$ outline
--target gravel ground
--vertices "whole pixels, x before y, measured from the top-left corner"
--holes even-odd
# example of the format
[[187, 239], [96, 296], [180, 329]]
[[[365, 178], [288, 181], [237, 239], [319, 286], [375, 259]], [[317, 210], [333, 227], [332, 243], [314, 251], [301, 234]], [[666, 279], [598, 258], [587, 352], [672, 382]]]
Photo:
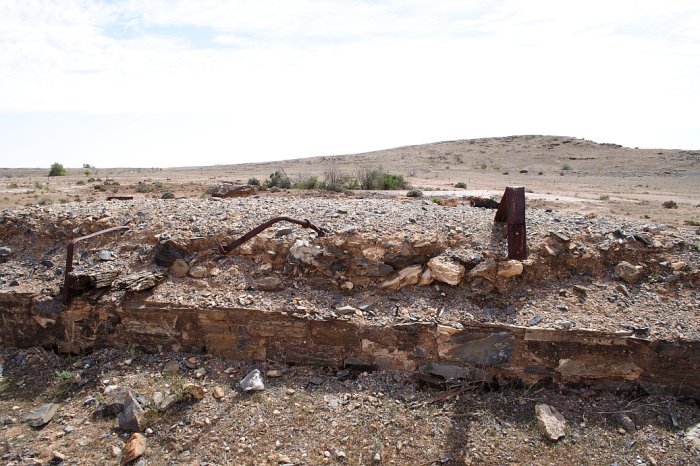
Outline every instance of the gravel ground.
[[[132, 389], [145, 409], [145, 453], [136, 463], [142, 465], [328, 464], [615, 464], [622, 465], [697, 464], [698, 459], [685, 432], [700, 421], [700, 411], [694, 401], [660, 397], [638, 392], [604, 392], [574, 387], [556, 390], [540, 386], [522, 388], [476, 385], [430, 386], [404, 373], [376, 372], [331, 372], [322, 368], [284, 366], [270, 362], [257, 366], [244, 362], [234, 362], [207, 355], [175, 354], [152, 355], [113, 349], [97, 351], [83, 358], [57, 356], [39, 349], [0, 350], [4, 373], [0, 380], [0, 458], [4, 464], [118, 464], [131, 434], [120, 428], [115, 415], [104, 415], [109, 385]], [[566, 418], [566, 436], [557, 442], [547, 440], [538, 426], [534, 406], [542, 402], [554, 407]], [[23, 414], [45, 403], [59, 403], [56, 415], [42, 428], [33, 428], [21, 421]], [[237, 384], [254, 366], [262, 371], [266, 389], [251, 394], [243, 392]], [[201, 401], [185, 394], [188, 383], [204, 388]], [[174, 394], [174, 402], [164, 409], [157, 401]]]

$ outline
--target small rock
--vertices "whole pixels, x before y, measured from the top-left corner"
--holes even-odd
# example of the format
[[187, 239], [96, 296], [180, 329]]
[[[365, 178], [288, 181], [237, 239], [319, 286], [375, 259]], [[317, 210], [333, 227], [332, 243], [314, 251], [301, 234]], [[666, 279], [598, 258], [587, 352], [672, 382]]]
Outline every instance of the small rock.
[[57, 464], [61, 463], [66, 460], [67, 456], [66, 455], [62, 453], [57, 451], [53, 451], [52, 454], [52, 458], [49, 462], [53, 464]]
[[110, 449], [110, 453], [112, 457], [118, 457], [122, 455], [122, 450], [120, 447], [116, 446], [111, 446]]
[[380, 463], [381, 461], [381, 456], [379, 452], [375, 452], [372, 459], [374, 463]]
[[121, 461], [121, 465], [125, 465], [135, 460], [141, 456], [145, 452], [146, 448], [146, 437], [139, 433], [133, 433], [125, 445], [124, 448]]
[[57, 411], [60, 406], [59, 404], [49, 403], [28, 412], [22, 415], [22, 421], [27, 423], [33, 427], [39, 427], [43, 426], [52, 420]]
[[528, 320], [527, 324], [528, 326], [532, 326], [536, 325], [542, 321], [542, 317], [540, 316], [534, 316], [534, 317]]
[[631, 294], [628, 289], [624, 284], [617, 284], [615, 288], [618, 292], [628, 298], [632, 297], [631, 296]]
[[429, 267], [426, 267], [423, 271], [420, 277], [418, 282], [418, 286], [427, 286], [431, 284], [432, 284], [433, 280], [432, 272]]
[[177, 277], [186, 277], [189, 271], [189, 266], [184, 259], [176, 259], [170, 267], [171, 274]]
[[265, 387], [262, 378], [258, 369], [253, 369], [247, 374], [245, 378], [240, 381], [240, 387], [245, 391], [260, 391], [265, 389]]
[[162, 373], [174, 374], [178, 372], [179, 370], [179, 363], [176, 361], [169, 361], [163, 366]]
[[345, 305], [336, 308], [336, 313], [340, 315], [350, 315], [354, 314], [359, 310], [349, 305]]
[[380, 288], [389, 290], [390, 291], [396, 291], [406, 286], [417, 284], [421, 276], [423, 269], [422, 265], [414, 265], [401, 269], [394, 278], [385, 281], [380, 284]]
[[636, 431], [636, 426], [634, 422], [627, 414], [622, 413], [618, 413], [613, 416], [613, 420], [622, 428], [628, 433], [632, 433]]
[[9, 286], [13, 286], [13, 287], [21, 285], [17, 279], [14, 279], [10, 281]]
[[281, 279], [274, 276], [260, 278], [255, 284], [255, 288], [262, 291], [279, 291], [284, 289], [284, 285]]
[[266, 371], [266, 376], [270, 378], [275, 378], [280, 377], [282, 376], [282, 372], [279, 370], [274, 369]]
[[589, 291], [586, 287], [579, 285], [573, 285], [573, 288], [572, 286], [573, 291], [579, 294], [584, 296], [587, 295], [588, 291]]
[[620, 278], [629, 284], [636, 283], [640, 275], [638, 268], [625, 261], [621, 261], [614, 269], [614, 273], [617, 278]]
[[206, 267], [200, 266], [195, 266], [190, 269], [188, 273], [190, 277], [197, 278], [203, 278], [209, 275]]
[[279, 454], [277, 460], [278, 464], [290, 464], [291, 462], [291, 460], [289, 456], [284, 454]]
[[166, 410], [176, 402], [176, 397], [172, 394], [168, 394], [170, 395], [165, 396], [161, 403], [157, 407], [161, 410]]
[[12, 249], [9, 247], [0, 247], [0, 258], [5, 258], [9, 257], [12, 253]]
[[125, 399], [123, 411], [119, 414], [118, 419], [119, 427], [123, 430], [135, 432], [142, 432], [146, 426], [145, 413], [136, 399], [130, 394]]
[[494, 279], [496, 274], [497, 268], [497, 264], [495, 260], [491, 258], [487, 258], [481, 262], [474, 267], [469, 273], [469, 277], [472, 278], [480, 277], [490, 281]]
[[204, 377], [204, 376], [207, 372], [206, 368], [202, 368], [204, 367], [197, 369], [194, 374], [195, 378], [200, 379]]
[[152, 397], [154, 405], [158, 406], [163, 402], [164, 398], [164, 394], [161, 392], [160, 392], [156, 391], [158, 392], [154, 392]]
[[280, 238], [288, 235], [293, 233], [293, 229], [289, 227], [282, 227], [277, 230], [275, 234], [275, 237]]
[[102, 250], [98, 252], [98, 258], [103, 261], [110, 261], [114, 259], [113, 253], [111, 251], [107, 250]]
[[675, 271], [678, 271], [682, 269], [686, 266], [686, 263], [682, 261], [677, 261], [679, 262], [672, 262], [670, 265], [671, 269]]
[[343, 450], [336, 450], [335, 453], [336, 458], [339, 460], [343, 460], [347, 458], [347, 456]]
[[212, 396], [216, 399], [218, 400], [223, 398], [224, 396], [224, 391], [222, 387], [218, 386], [215, 386], [212, 392]]
[[183, 391], [188, 394], [196, 400], [198, 401], [203, 399], [204, 395], [204, 390], [202, 386], [195, 384], [190, 383], [183, 386]]
[[312, 376], [309, 381], [310, 381], [311, 384], [316, 385], [322, 385], [325, 381], [326, 380], [322, 377], [318, 376]]
[[295, 390], [291, 388], [287, 388], [285, 391], [286, 395], [290, 395], [290, 396], [295, 394]]
[[535, 411], [539, 427], [547, 437], [549, 439], [553, 441], [557, 441], [565, 436], [566, 422], [564, 418], [554, 407], [544, 404], [539, 404], [535, 406]]
[[497, 276], [503, 278], [509, 278], [515, 276], [521, 275], [524, 268], [522, 262], [515, 260], [508, 260], [510, 261], [501, 262], [498, 266]]

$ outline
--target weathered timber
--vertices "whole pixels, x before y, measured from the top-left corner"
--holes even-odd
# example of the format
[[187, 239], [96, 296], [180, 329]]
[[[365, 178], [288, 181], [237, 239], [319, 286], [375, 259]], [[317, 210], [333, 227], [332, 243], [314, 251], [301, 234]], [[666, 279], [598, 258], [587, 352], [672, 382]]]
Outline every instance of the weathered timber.
[[106, 346], [138, 346], [147, 351], [172, 351], [205, 352], [238, 359], [267, 360], [338, 367], [358, 364], [392, 370], [419, 371], [451, 377], [457, 376], [490, 380], [519, 380], [530, 383], [546, 380], [562, 383], [579, 383], [613, 385], [639, 384], [650, 390], [665, 390], [700, 398], [700, 340], [667, 341], [636, 338], [632, 332], [612, 333], [590, 330], [571, 330], [531, 328], [500, 324], [463, 323], [463, 329], [426, 323], [380, 326], [342, 320], [308, 320], [277, 312], [235, 308], [219, 309], [202, 309], [174, 306], [170, 303], [148, 303], [132, 300], [121, 306], [95, 306], [80, 298], [67, 308], [58, 301], [43, 299], [36, 295], [6, 292], [0, 294], [0, 345], [10, 347], [47, 346], [66, 352], [79, 353]]

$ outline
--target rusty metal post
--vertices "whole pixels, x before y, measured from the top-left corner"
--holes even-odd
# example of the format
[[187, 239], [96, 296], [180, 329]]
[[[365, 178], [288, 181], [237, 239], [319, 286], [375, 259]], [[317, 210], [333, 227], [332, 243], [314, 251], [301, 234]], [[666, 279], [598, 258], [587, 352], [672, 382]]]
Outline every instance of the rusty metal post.
[[223, 244], [218, 247], [218, 252], [224, 256], [274, 224], [281, 221], [285, 221], [297, 224], [305, 228], [309, 228], [313, 230], [321, 237], [325, 237], [325, 230], [316, 226], [306, 219], [304, 220], [300, 220], [284, 216], [274, 217], [254, 228], [242, 236], [234, 240], [227, 244]]
[[80, 237], [75, 238], [68, 242], [67, 247], [66, 263], [64, 277], [64, 285], [63, 296], [64, 304], [69, 305], [71, 301], [70, 282], [69, 274], [73, 269], [73, 259], [75, 246], [78, 242], [111, 232], [128, 229], [128, 226], [120, 226], [116, 227], [113, 227]]
[[508, 258], [513, 259], [522, 260], [526, 259], [528, 254], [526, 238], [525, 203], [525, 187], [507, 187], [500, 203], [494, 219], [497, 222], [507, 222], [506, 233], [508, 244]]

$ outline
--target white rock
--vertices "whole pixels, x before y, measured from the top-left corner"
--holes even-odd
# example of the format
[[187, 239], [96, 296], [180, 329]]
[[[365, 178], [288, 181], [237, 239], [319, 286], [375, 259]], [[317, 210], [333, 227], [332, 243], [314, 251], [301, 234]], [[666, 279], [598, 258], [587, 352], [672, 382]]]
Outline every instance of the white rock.
[[380, 288], [392, 291], [396, 291], [406, 286], [417, 284], [422, 272], [422, 265], [413, 265], [405, 268], [399, 271], [397, 275], [393, 278], [385, 281], [380, 284]]
[[565, 436], [566, 422], [564, 418], [554, 407], [544, 404], [539, 404], [535, 406], [535, 411], [539, 427], [548, 438], [553, 441], [557, 441]]
[[265, 388], [259, 369], [253, 369], [247, 374], [245, 378], [240, 381], [240, 387], [245, 391], [261, 391], [265, 389]]
[[522, 274], [524, 268], [522, 262], [515, 260], [508, 260], [510, 261], [501, 262], [498, 266], [497, 275], [502, 278], [508, 278]]

